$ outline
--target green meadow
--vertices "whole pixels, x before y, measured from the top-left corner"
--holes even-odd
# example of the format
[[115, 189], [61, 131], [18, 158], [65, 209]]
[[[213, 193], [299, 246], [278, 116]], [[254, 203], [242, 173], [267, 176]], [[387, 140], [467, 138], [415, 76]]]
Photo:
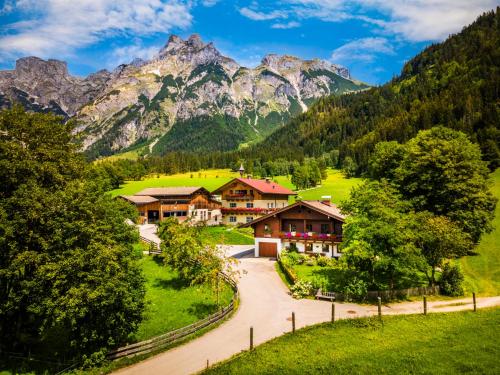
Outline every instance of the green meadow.
[[418, 315], [384, 317], [383, 324], [376, 318], [350, 319], [308, 327], [272, 340], [259, 346], [252, 351], [247, 351], [202, 373], [205, 374], [398, 374], [498, 374], [500, 370], [499, 358], [500, 354], [498, 327], [500, 323], [500, 308], [475, 312], [433, 313], [426, 316]]
[[471, 292], [474, 291], [482, 295], [500, 295], [500, 169], [497, 169], [492, 175], [492, 184], [491, 189], [493, 193], [499, 200], [497, 206], [493, 223], [494, 228], [492, 232], [483, 236], [479, 245], [476, 250], [478, 255], [468, 256], [461, 259], [460, 263], [465, 275], [465, 283], [467, 291]]

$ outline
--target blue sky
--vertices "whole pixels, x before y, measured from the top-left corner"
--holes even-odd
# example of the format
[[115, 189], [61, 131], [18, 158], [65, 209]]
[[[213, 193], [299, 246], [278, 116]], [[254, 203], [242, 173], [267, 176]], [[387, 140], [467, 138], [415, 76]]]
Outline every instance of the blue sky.
[[221, 52], [245, 66], [256, 66], [266, 53], [289, 54], [304, 58], [319, 58], [348, 67], [353, 77], [372, 84], [381, 84], [398, 74], [404, 62], [432, 43], [441, 41], [475, 19], [479, 14], [500, 4], [498, 0], [361, 0], [351, 1], [329, 0], [284, 0], [280, 1], [212, 0], [2, 0], [0, 4], [0, 69], [12, 69], [17, 58], [30, 55], [67, 61], [70, 73], [83, 76], [103, 68], [112, 69], [121, 63], [128, 63], [135, 57], [150, 58], [164, 45], [170, 34], [176, 34], [184, 38], [197, 32], [205, 42], [212, 41]]

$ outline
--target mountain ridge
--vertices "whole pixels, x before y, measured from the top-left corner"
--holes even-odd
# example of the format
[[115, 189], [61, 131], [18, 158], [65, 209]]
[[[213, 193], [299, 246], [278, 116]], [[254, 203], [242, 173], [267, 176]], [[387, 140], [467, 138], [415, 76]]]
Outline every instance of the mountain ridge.
[[318, 59], [304, 60], [288, 55], [269, 54], [263, 57], [260, 65], [254, 68], [243, 67], [234, 60], [221, 54], [212, 43], [204, 43], [196, 33], [185, 40], [173, 34], [155, 56], [149, 60], [134, 59], [128, 64], [121, 64], [111, 72], [103, 70], [83, 78], [70, 76], [65, 63], [55, 60], [46, 61], [32, 57], [18, 60], [15, 70], [0, 72], [0, 106], [8, 106], [18, 99], [30, 110], [51, 111], [76, 119], [78, 137], [90, 158], [109, 155], [139, 144], [155, 145], [149, 147], [155, 155], [177, 150], [199, 151], [230, 150], [263, 138], [298, 114], [303, 112], [322, 96], [366, 89], [368, 85], [352, 79], [347, 68]]

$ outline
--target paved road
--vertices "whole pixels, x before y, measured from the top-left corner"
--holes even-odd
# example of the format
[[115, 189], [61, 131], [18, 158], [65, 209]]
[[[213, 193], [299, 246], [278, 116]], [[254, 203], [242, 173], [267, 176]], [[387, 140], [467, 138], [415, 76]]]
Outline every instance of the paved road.
[[[265, 258], [242, 257], [238, 266], [239, 271], [240, 307], [233, 317], [219, 327], [190, 342], [129, 367], [116, 371], [120, 374], [192, 374], [205, 368], [208, 360], [210, 364], [224, 360], [241, 351], [249, 348], [249, 327], [254, 326], [254, 344], [258, 345], [291, 330], [291, 313], [295, 311], [297, 328], [330, 320], [331, 314], [331, 305], [328, 301], [295, 300], [290, 297], [287, 289], [274, 270], [275, 262]], [[336, 308], [337, 318], [359, 317], [377, 314], [377, 306], [337, 303]], [[422, 311], [422, 302], [408, 302], [383, 307], [383, 314], [401, 314], [418, 313]], [[468, 305], [455, 305], [461, 301], [429, 302], [429, 311], [452, 311], [472, 308], [468, 298]], [[478, 299], [478, 307], [482, 307], [500, 305], [500, 296], [491, 298]]]

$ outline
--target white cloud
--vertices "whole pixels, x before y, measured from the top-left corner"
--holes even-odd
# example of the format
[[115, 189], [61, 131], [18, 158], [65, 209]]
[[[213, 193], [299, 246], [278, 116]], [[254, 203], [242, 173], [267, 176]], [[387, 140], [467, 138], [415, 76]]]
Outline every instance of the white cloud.
[[295, 21], [290, 21], [286, 23], [276, 23], [271, 26], [271, 28], [278, 29], [288, 29], [300, 27], [301, 25], [299, 22]]
[[257, 21], [261, 21], [278, 19], [287, 18], [287, 13], [283, 11], [279, 10], [275, 10], [268, 12], [261, 12], [253, 10], [247, 7], [244, 7], [239, 9], [240, 14], [252, 20]]
[[[384, 32], [400, 36], [409, 41], [437, 41], [445, 39], [449, 34], [459, 32], [466, 25], [474, 21], [481, 13], [495, 8], [498, 4], [498, 0], [351, 0], [347, 1], [331, 0], [288, 0], [290, 11], [294, 13], [297, 18], [317, 18], [325, 21], [336, 22], [348, 19], [359, 19], [381, 28]], [[367, 16], [367, 12], [375, 12], [379, 17]]]
[[378, 55], [382, 54], [389, 55], [394, 55], [395, 53], [394, 49], [387, 39], [380, 37], [368, 37], [354, 40], [334, 50], [330, 59], [333, 63], [342, 64], [347, 64], [358, 61], [365, 63], [370, 63], [374, 61]]
[[220, 1], [218, 0], [203, 0], [202, 3], [203, 6], [207, 7], [211, 7], [215, 5]]
[[113, 36], [125, 35], [142, 36], [151, 35], [158, 32], [167, 33], [173, 28], [185, 28], [191, 25], [190, 3], [185, 3], [175, 0], [143, 0], [139, 2], [134, 0], [79, 0], [75, 1], [53, 0], [19, 0], [11, 4], [14, 11], [19, 11], [26, 18], [22, 22], [3, 26], [9, 32], [0, 37], [0, 57], [9, 57], [32, 54], [42, 57], [69, 55], [75, 50], [106, 39]]
[[108, 62], [108, 68], [112, 69], [121, 64], [130, 63], [133, 59], [138, 58], [145, 60], [149, 60], [157, 54], [161, 47], [162, 46], [143, 46], [138, 40], [135, 44], [116, 48], [111, 52], [111, 56]]

